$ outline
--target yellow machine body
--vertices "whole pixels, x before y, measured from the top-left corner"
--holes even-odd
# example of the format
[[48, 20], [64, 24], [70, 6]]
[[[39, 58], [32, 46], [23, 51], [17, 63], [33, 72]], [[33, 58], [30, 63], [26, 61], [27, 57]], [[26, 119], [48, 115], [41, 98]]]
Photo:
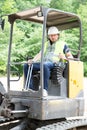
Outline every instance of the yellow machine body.
[[68, 97], [70, 98], [74, 98], [78, 96], [79, 93], [80, 95], [80, 93], [83, 89], [83, 62], [79, 61], [71, 61], [73, 60], [69, 61], [69, 73], [68, 71], [69, 75], [68, 79], [69, 77], [68, 82], [68, 88], [69, 86], [68, 91]]

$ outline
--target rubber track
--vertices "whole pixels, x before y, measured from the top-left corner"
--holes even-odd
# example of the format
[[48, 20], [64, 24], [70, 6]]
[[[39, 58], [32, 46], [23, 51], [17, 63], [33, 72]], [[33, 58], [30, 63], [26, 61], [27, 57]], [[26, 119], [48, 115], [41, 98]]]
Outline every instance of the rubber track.
[[20, 119], [12, 119], [8, 118], [0, 117], [0, 130], [8, 130], [12, 127], [20, 123]]
[[74, 128], [78, 127], [85, 126], [87, 125], [87, 118], [85, 119], [77, 119], [65, 121], [60, 122], [49, 125], [41, 127], [42, 128], [38, 128], [35, 130], [65, 130]]

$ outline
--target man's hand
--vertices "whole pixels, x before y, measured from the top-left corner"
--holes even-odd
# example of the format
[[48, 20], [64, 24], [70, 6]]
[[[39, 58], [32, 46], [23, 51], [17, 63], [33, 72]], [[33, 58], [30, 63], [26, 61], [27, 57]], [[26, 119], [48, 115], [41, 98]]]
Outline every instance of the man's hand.
[[31, 65], [33, 63], [33, 59], [29, 59], [28, 61], [28, 65]]
[[59, 53], [58, 57], [61, 61], [62, 58], [62, 60], [66, 59], [65, 55], [60, 53]]

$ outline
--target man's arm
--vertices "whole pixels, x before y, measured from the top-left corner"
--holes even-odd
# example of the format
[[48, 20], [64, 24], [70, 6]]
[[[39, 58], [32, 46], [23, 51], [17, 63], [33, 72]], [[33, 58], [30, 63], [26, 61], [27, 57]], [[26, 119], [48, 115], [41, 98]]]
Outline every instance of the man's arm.
[[33, 59], [29, 59], [28, 62], [28, 64], [32, 64], [32, 63], [37, 61], [40, 60], [41, 56], [41, 50], [38, 54], [37, 53]]
[[70, 51], [65, 54], [66, 58], [73, 58], [73, 57]]
[[73, 59], [73, 55], [72, 55], [68, 46], [66, 45], [65, 44], [64, 49], [65, 57], [68, 58]]
[[73, 59], [73, 55], [72, 55], [68, 46], [66, 45], [64, 45], [64, 51], [63, 49], [64, 54], [59, 53], [58, 57], [63, 60], [64, 58], [66, 60]]
[[32, 59], [33, 61], [34, 62], [35, 62], [39, 60], [40, 60], [41, 56], [41, 51]]

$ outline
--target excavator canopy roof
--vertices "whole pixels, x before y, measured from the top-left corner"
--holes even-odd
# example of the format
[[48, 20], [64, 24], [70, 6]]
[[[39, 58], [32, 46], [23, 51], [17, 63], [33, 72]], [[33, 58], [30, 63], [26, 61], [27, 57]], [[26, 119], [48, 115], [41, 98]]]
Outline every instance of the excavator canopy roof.
[[47, 27], [54, 26], [58, 27], [59, 30], [63, 30], [71, 28], [78, 27], [80, 26], [80, 20], [78, 16], [72, 13], [67, 12], [51, 8], [41, 7], [36, 7], [34, 8], [20, 12], [8, 15], [9, 22], [12, 23], [16, 20], [19, 19], [29, 21], [43, 24], [44, 20], [46, 20], [46, 25]]

